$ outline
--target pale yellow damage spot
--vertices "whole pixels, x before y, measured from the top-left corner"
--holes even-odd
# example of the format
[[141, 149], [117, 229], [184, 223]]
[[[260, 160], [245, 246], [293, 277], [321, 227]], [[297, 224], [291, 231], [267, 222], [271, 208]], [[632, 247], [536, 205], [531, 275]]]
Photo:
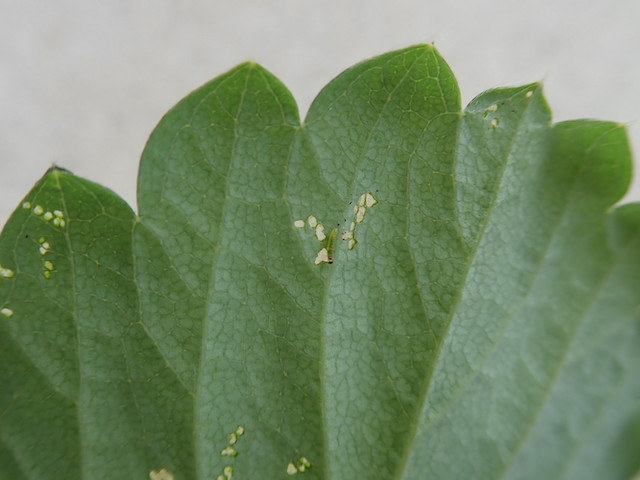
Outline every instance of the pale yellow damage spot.
[[60, 210], [54, 210], [53, 213], [54, 217], [52, 223], [55, 227], [63, 228], [66, 224], [64, 217], [64, 213]]
[[14, 314], [14, 312], [12, 309], [5, 307], [1, 309], [0, 310], [0, 314], [7, 318], [11, 318]]
[[305, 226], [305, 221], [303, 220], [297, 220], [294, 222], [294, 226], [297, 228], [304, 228]]
[[356, 203], [353, 208], [354, 220], [351, 222], [348, 230], [342, 234], [342, 239], [348, 242], [348, 249], [352, 250], [357, 243], [355, 236], [355, 230], [358, 225], [363, 222], [366, 216], [368, 209], [372, 207], [378, 203], [377, 199], [369, 192], [360, 195]]
[[14, 271], [8, 268], [5, 268], [0, 265], [0, 277], [7, 278], [12, 278], [14, 275]]
[[232, 480], [233, 478], [233, 470], [234, 470], [233, 466], [229, 465], [228, 465], [223, 468], [223, 476], [225, 480]]
[[47, 254], [51, 247], [49, 243], [46, 238], [41, 236], [38, 241], [40, 245], [39, 250], [40, 254], [43, 256]]
[[320, 250], [316, 256], [316, 257], [313, 264], [318, 265], [322, 263], [331, 263], [329, 253], [326, 247]]
[[28, 210], [30, 209], [33, 214], [37, 216], [42, 216], [42, 219], [47, 222], [51, 221], [54, 227], [63, 228], [66, 226], [65, 216], [64, 212], [58, 209], [54, 209], [53, 211], [45, 210], [45, 208], [40, 205], [31, 206], [33, 205], [29, 202], [23, 202], [22, 208]]
[[303, 456], [299, 460], [299, 464], [298, 469], [301, 473], [305, 471], [311, 467], [311, 464], [307, 458]]
[[526, 93], [526, 98], [529, 98], [533, 96], [534, 92], [531, 90]]
[[230, 457], [236, 457], [238, 453], [237, 452], [234, 447], [230, 445], [221, 450], [220, 454], [221, 456]]
[[314, 228], [318, 225], [318, 222], [316, 217], [312, 215], [310, 215], [307, 220], [309, 227]]
[[174, 476], [168, 471], [164, 468], [158, 471], [154, 470], [150, 470], [149, 476], [150, 480], [174, 480]]
[[[237, 456], [238, 452], [234, 446], [236, 445], [239, 439], [244, 434], [245, 430], [244, 426], [239, 425], [234, 432], [229, 433], [229, 440], [227, 446], [220, 451], [220, 456], [229, 458], [233, 458]], [[232, 467], [228, 466], [232, 470], [223, 470], [223, 474], [218, 476], [217, 478], [223, 480], [227, 479], [231, 477], [233, 471]]]
[[[348, 249], [351, 250], [355, 247], [355, 245], [357, 242], [354, 237], [354, 230], [353, 228], [343, 233], [342, 238], [343, 240], [348, 241]], [[353, 226], [353, 221], [352, 224]]]
[[315, 235], [318, 241], [324, 241], [326, 237], [324, 225], [319, 223], [315, 228]]
[[286, 470], [287, 474], [291, 476], [300, 473], [305, 473], [312, 466], [310, 461], [305, 457], [303, 456], [299, 458], [297, 465], [291, 462], [287, 465]]
[[364, 206], [368, 208], [369, 208], [377, 204], [377, 200], [375, 199], [371, 193], [367, 193], [365, 197], [365, 199]]
[[230, 433], [229, 436], [229, 441], [228, 445], [231, 446], [235, 445], [240, 437], [244, 434], [245, 430], [244, 426], [240, 425], [239, 425], [234, 432]]

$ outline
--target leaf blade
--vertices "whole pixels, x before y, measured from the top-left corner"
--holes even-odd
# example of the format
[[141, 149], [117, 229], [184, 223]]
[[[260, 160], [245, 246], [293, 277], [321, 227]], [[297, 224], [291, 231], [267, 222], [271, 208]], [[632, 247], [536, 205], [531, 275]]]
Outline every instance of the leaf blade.
[[[112, 192], [56, 169], [48, 173], [14, 214], [0, 238], [0, 333], [0, 377], [10, 387], [0, 394], [1, 465], [18, 479], [55, 472], [69, 478], [144, 475], [165, 469], [177, 478], [214, 478], [232, 466], [238, 478], [285, 478], [294, 472], [312, 478], [536, 477], [625, 478], [637, 470], [639, 368], [639, 206], [611, 207], [629, 186], [630, 155], [624, 127], [609, 122], [577, 121], [553, 124], [539, 84], [485, 91], [462, 112], [454, 75], [432, 46], [417, 46], [383, 55], [347, 70], [321, 92], [301, 125], [293, 97], [277, 79], [256, 64], [243, 64], [191, 93], [163, 118], [144, 149], [139, 178], [139, 218]], [[332, 251], [333, 263], [317, 262], [322, 248]], [[50, 452], [35, 463], [28, 453], [34, 448]]]

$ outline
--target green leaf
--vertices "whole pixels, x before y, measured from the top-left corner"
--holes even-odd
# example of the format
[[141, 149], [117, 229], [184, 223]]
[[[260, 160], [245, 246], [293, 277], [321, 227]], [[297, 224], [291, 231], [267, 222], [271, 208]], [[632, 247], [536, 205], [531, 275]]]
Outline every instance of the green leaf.
[[623, 125], [585, 120], [553, 124], [539, 84], [485, 91], [462, 112], [456, 81], [448, 67], [432, 46], [417, 46], [383, 55], [346, 70], [319, 94], [303, 124], [289, 91], [257, 64], [243, 64], [188, 95], [161, 120], [144, 150], [138, 181], [138, 216], [112, 192], [57, 168], [50, 169], [14, 212], [0, 238], [0, 479], [80, 478], [223, 479], [308, 479], [537, 478], [630, 478], [640, 467], [640, 203], [613, 208], [628, 186], [632, 162]]

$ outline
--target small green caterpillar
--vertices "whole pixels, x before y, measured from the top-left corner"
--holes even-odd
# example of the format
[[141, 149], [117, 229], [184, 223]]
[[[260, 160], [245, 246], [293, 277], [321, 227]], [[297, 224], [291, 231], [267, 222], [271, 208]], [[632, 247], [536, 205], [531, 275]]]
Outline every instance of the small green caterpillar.
[[337, 229], [332, 229], [332, 230], [327, 238], [327, 241], [324, 247], [320, 250], [316, 256], [314, 263], [318, 265], [321, 263], [326, 263], [333, 264], [333, 252], [335, 245], [334, 241], [337, 235]]
[[333, 263], [333, 253], [335, 246], [335, 245], [334, 241], [337, 235], [337, 231], [336, 229], [332, 229], [328, 237], [326, 247], [328, 255], [328, 263]]

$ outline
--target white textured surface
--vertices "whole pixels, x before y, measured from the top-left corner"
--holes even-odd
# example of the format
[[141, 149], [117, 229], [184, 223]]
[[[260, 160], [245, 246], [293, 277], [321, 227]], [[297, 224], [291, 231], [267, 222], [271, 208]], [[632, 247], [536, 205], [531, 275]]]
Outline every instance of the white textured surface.
[[[175, 0], [112, 0], [99, 2], [91, 0], [3, 0], [0, 11], [0, 225], [52, 162], [112, 188], [134, 206], [138, 159], [149, 134], [164, 113], [188, 92], [246, 59], [263, 64], [289, 87], [299, 102], [302, 117], [319, 89], [345, 68], [365, 58], [417, 43], [433, 42], [458, 76], [464, 104], [486, 88], [543, 80], [555, 120], [589, 117], [620, 121], [628, 124], [632, 145], [640, 152], [640, 28], [640, 3], [606, 0], [483, 1], [367, 0], [216, 0], [187, 2]], [[640, 200], [638, 179], [627, 199]]]

